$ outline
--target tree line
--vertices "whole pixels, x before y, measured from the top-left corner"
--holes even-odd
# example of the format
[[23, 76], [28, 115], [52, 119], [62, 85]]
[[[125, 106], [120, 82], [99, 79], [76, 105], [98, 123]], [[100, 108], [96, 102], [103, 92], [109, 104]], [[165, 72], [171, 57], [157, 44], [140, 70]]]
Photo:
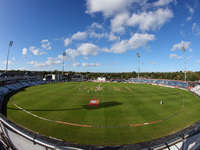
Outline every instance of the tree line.
[[[136, 78], [138, 77], [138, 73], [134, 72], [129, 72], [113, 73], [109, 73], [91, 72], [76, 72], [71, 71], [67, 72], [64, 72], [64, 74], [72, 74], [70, 75], [77, 74], [81, 74], [87, 77], [89, 78], [87, 79], [97, 79], [97, 77], [105, 77], [110, 80], [114, 79], [117, 80], [124, 79], [126, 80], [132, 78]], [[185, 79], [185, 73], [181, 71], [177, 72], [141, 72], [140, 74], [140, 78], [158, 79], [165, 79], [176, 80], [180, 80], [184, 81]], [[14, 72], [19, 73], [17, 72], [24, 73], [38, 73], [42, 75], [43, 77], [47, 74], [62, 74], [62, 72], [57, 70], [51, 71], [26, 71], [16, 70], [12, 70], [8, 72]], [[200, 79], [200, 71], [196, 71], [198, 72], [187, 72], [187, 81], [199, 81]], [[4, 72], [2, 69], [0, 72]]]

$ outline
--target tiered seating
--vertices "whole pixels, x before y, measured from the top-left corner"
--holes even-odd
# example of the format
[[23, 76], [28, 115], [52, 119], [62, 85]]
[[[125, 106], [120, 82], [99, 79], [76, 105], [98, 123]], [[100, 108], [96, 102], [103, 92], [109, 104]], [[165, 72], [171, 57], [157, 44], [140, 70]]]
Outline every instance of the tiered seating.
[[152, 79], [139, 79], [133, 78], [128, 80], [129, 82], [138, 83], [154, 84], [160, 84], [164, 85], [173, 86], [181, 88], [185, 88], [187, 87], [187, 83], [180, 81], [166, 80]]
[[200, 96], [200, 85], [195, 86], [193, 89], [190, 90]]
[[5, 94], [9, 92], [9, 89], [5, 87], [0, 87], [0, 93]]
[[20, 88], [32, 86], [36, 85], [45, 84], [45, 82], [43, 81], [21, 81], [23, 82], [18, 81], [20, 82], [5, 85], [1, 87], [0, 88], [0, 94], [5, 94], [10, 92], [13, 91], [20, 89]]

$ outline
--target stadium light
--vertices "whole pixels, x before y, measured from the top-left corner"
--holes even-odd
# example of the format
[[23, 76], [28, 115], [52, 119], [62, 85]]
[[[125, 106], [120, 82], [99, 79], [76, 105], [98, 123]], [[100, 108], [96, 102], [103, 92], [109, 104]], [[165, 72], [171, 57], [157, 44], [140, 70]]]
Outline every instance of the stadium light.
[[139, 78], [139, 61], [140, 55], [141, 54], [137, 53], [138, 61], [138, 80]]
[[63, 52], [63, 68], [62, 75], [64, 75], [64, 57], [66, 57], [66, 52]]
[[186, 81], [186, 60], [185, 47], [183, 45], [181, 48], [184, 53], [185, 61], [185, 83]]
[[13, 41], [10, 41], [8, 49], [8, 52], [6, 65], [6, 72], [8, 69], [8, 60], [10, 51], [10, 47], [12, 47], [13, 43]]

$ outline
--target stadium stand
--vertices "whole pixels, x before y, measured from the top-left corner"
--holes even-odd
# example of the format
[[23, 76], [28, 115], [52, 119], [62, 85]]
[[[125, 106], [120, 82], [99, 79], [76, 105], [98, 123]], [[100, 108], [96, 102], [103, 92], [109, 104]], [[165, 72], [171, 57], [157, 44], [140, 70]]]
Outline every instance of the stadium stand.
[[132, 78], [128, 80], [128, 82], [135, 83], [141, 83], [150, 84], [165, 85], [177, 87], [182, 88], [187, 88], [187, 82], [180, 81], [168, 80], [154, 79], [142, 79]]
[[200, 85], [199, 85], [195, 86], [195, 87], [191, 89], [191, 91], [200, 96]]
[[0, 87], [0, 92], [4, 94], [8, 93], [9, 91], [9, 89], [5, 87]]

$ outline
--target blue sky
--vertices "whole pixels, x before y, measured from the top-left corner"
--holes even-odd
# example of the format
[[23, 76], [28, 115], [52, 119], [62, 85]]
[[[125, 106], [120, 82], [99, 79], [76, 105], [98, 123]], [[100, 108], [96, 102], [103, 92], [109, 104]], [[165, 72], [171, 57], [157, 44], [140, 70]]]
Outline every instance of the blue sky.
[[[138, 59], [136, 54], [140, 52], [140, 72], [168, 72], [184, 70], [184, 54], [180, 47], [185, 46], [186, 52], [187, 70], [196, 71], [200, 71], [200, 2], [196, 0], [108, 0], [29, 0], [0, 0], [0, 69], [4, 70], [6, 66], [7, 53], [10, 40], [14, 42], [10, 50], [8, 70], [38, 70], [42, 71], [57, 70], [62, 71], [62, 64], [64, 58], [65, 66], [65, 71], [89, 72], [129, 72], [138, 70]], [[66, 51], [66, 57], [61, 56]]]

